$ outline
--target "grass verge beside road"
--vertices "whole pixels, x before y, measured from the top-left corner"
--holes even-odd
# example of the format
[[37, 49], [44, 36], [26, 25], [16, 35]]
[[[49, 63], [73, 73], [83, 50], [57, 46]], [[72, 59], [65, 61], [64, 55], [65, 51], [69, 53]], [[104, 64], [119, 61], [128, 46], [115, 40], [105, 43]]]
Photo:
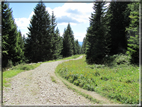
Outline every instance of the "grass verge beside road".
[[3, 86], [6, 86], [4, 87], [9, 86], [11, 85], [9, 85], [10, 79], [9, 78], [13, 77], [19, 73], [22, 73], [20, 72], [31, 70], [39, 66], [41, 63], [36, 63], [32, 64], [20, 64], [11, 68], [8, 70], [3, 72]]
[[74, 60], [62, 63], [56, 68], [56, 70], [59, 74], [62, 77], [75, 85], [87, 90], [96, 92], [103, 96], [108, 97], [106, 98], [112, 99], [120, 103], [125, 104], [139, 104], [139, 67], [135, 65], [128, 64], [127, 59], [128, 58], [122, 55], [121, 56], [117, 55], [119, 56], [115, 56], [113, 64], [103, 65], [98, 65], [94, 64], [92, 65], [88, 65], [85, 61], [85, 55], [82, 59], [78, 60]]
[[77, 87], [75, 85], [68, 82], [66, 81], [68, 80], [66, 80], [60, 76], [58, 72], [57, 71], [56, 69], [55, 73], [58, 78], [66, 85], [68, 89], [71, 89], [81, 95], [90, 100], [92, 103], [97, 104], [102, 104], [104, 103], [100, 101], [87, 94], [83, 92]]

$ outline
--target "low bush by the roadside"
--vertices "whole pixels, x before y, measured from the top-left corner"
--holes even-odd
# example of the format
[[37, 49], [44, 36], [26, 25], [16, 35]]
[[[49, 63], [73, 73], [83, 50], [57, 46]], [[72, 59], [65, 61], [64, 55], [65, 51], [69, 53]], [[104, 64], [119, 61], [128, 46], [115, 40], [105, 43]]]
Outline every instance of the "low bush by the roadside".
[[118, 65], [123, 65], [121, 64], [126, 65], [130, 65], [131, 61], [130, 63], [130, 56], [123, 54], [115, 54], [117, 55], [109, 56], [105, 57], [104, 60], [104, 64], [107, 66], [114, 67]]
[[63, 60], [72, 59], [79, 58], [77, 57], [81, 56], [81, 54], [76, 54], [78, 55], [71, 55], [73, 56], [63, 58]]
[[66, 79], [70, 82], [87, 90], [91, 91], [95, 91], [99, 93], [104, 96], [117, 101], [124, 104], [138, 104], [139, 102], [139, 67], [135, 65], [131, 65], [124, 59], [128, 58], [125, 56], [121, 58], [119, 57], [122, 55], [116, 55], [113, 61], [115, 62], [112, 66], [104, 65], [98, 65], [94, 64], [92, 65], [88, 65], [85, 61], [85, 57], [83, 57], [83, 59], [65, 62], [57, 66], [56, 70], [59, 74], [61, 76]]

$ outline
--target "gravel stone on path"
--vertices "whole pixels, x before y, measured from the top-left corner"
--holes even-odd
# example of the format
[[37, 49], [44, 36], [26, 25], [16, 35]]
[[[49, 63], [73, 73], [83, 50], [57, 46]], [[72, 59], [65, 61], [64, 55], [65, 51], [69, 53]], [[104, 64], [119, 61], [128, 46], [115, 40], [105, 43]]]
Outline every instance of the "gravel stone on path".
[[[52, 81], [50, 76], [56, 76], [54, 72], [57, 65], [68, 60], [61, 60], [63, 61], [59, 61], [44, 63], [42, 64], [38, 67], [33, 70], [22, 72], [15, 76], [11, 78], [11, 87], [3, 87], [3, 105], [33, 105], [40, 104], [40, 105], [44, 104], [49, 105], [71, 104], [78, 105], [83, 104], [87, 104], [85, 105], [92, 104], [90, 105], [94, 104], [90, 102], [91, 101], [82, 96], [76, 93], [72, 90], [68, 89], [58, 78], [57, 83], [53, 82]], [[78, 58], [76, 59], [82, 58], [82, 56]]]

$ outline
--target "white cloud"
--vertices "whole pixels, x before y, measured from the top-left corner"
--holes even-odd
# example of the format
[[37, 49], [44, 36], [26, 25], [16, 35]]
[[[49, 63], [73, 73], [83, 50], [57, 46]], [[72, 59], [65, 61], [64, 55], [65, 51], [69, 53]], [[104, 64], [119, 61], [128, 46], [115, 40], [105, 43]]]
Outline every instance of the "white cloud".
[[29, 23], [29, 22], [28, 18], [15, 18], [15, 21], [17, 25], [20, 29], [27, 29], [25, 28]]
[[[54, 14], [56, 18], [56, 22], [59, 19], [65, 18], [64, 16], [68, 17], [68, 20], [67, 19], [65, 23], [64, 20], [59, 20], [62, 22], [57, 22], [57, 25], [61, 25], [66, 27], [68, 23], [68, 21], [71, 25], [73, 28], [73, 26], [77, 26], [78, 23], [89, 23], [89, 17], [91, 16], [91, 12], [93, 12], [93, 3], [66, 3], [62, 6], [56, 7], [53, 9], [52, 9], [49, 7], [46, 8], [46, 9], [50, 15], [52, 15], [52, 11], [54, 11]], [[34, 12], [32, 11], [28, 18], [15, 18], [15, 21], [18, 27], [18, 29], [20, 29], [22, 34], [25, 34], [25, 37], [27, 32], [28, 34], [28, 30], [27, 27], [29, 27], [30, 21], [32, 17], [34, 14]], [[79, 33], [74, 32], [75, 39], [78, 39], [78, 41], [83, 41], [84, 36], [85, 38], [85, 33], [81, 33], [77, 32]], [[60, 32], [60, 33], [62, 37], [63, 31]], [[69, 21], [72, 21], [70, 22]], [[60, 28], [59, 29], [60, 31]]]
[[[27, 27], [29, 27], [30, 21], [32, 17], [34, 14], [33, 10], [31, 14], [30, 14], [28, 18], [15, 18], [15, 22], [19, 29], [22, 30], [27, 30]], [[26, 33], [22, 33], [24, 32], [21, 33], [26, 35]]]
[[47, 10], [50, 15], [51, 15], [53, 10], [51, 8], [47, 7], [46, 8], [46, 12]]
[[[81, 23], [83, 22], [84, 23], [88, 23], [88, 18], [90, 17], [91, 13], [92, 11], [93, 13], [93, 9], [92, 6], [93, 8], [93, 3], [88, 3], [90, 4], [84, 3], [66, 3], [61, 7], [57, 7], [52, 10], [51, 8], [50, 10], [48, 6], [47, 10], [49, 9], [50, 12], [51, 10], [55, 12], [54, 13], [56, 17], [57, 18], [61, 18], [61, 17], [66, 15], [67, 16]], [[70, 12], [68, 11], [69, 9], [70, 11]], [[72, 9], [72, 13], [71, 11]]]
[[[93, 12], [93, 3], [88, 3], [90, 4], [84, 3], [65, 3], [64, 5], [59, 7], [54, 7], [56, 8], [52, 9], [48, 7], [46, 9], [50, 14], [51, 16], [53, 10], [54, 12], [54, 14], [56, 18], [56, 22], [59, 19], [64, 17], [65, 16], [69, 17], [69, 18], [78, 21], [76, 22], [85, 23], [89, 23], [89, 17], [91, 16], [91, 12]], [[81, 41], [82, 43], [84, 36], [85, 38], [86, 32], [74, 32], [74, 36], [76, 40], [77, 39], [80, 43]], [[64, 21], [61, 23], [58, 22], [57, 25], [61, 25], [66, 27], [68, 23]], [[72, 27], [77, 25], [77, 23], [70, 22], [70, 24]], [[63, 31], [60, 31], [60, 36], [64, 35], [63, 34]]]
[[86, 33], [84, 33], [74, 32], [74, 35], [75, 39], [79, 41], [80, 42], [82, 42], [84, 37], [85, 37]]
[[[84, 3], [65, 3], [64, 5], [59, 7], [54, 7], [56, 8], [52, 9], [48, 7], [46, 9], [51, 16], [53, 10], [54, 12], [55, 17], [56, 15], [56, 19], [60, 18], [64, 16], [67, 16], [74, 20], [76, 20], [76, 21], [81, 23], [84, 22], [82, 23], [87, 23], [89, 22], [88, 19], [90, 17], [90, 13], [93, 11], [92, 6], [93, 8], [93, 4], [91, 2], [90, 4]], [[15, 18], [15, 21], [19, 29], [27, 29], [28, 25], [29, 27], [31, 17], [33, 16], [34, 12], [32, 11], [28, 18]], [[81, 14], [77, 14], [70, 12], [68, 12], [68, 10], [76, 11], [80, 13]], [[61, 23], [64, 24], [64, 23], [65, 22]]]
[[27, 31], [21, 32], [23, 36], [24, 34], [26, 38], [28, 36], [26, 34], [29, 32]]
[[34, 14], [33, 10], [28, 19], [30, 20]]
[[[67, 26], [68, 23], [66, 23], [62, 22], [64, 23], [59, 23], [56, 25], [63, 25]], [[78, 25], [75, 23], [70, 23], [71, 27], [73, 25]]]
[[[75, 40], [78, 40], [79, 42], [83, 42], [83, 38], [85, 37], [86, 33], [82, 32], [84, 33], [76, 32], [74, 32], [74, 36]], [[63, 36], [63, 32], [62, 33], [61, 31], [60, 36]]]

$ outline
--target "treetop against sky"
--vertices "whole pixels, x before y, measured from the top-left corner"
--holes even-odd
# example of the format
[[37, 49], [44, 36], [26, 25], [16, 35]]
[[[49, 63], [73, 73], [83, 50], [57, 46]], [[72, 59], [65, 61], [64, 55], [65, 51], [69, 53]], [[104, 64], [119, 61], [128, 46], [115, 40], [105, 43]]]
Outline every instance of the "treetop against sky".
[[[75, 40], [76, 39], [78, 39], [79, 42], [82, 42], [84, 37], [85, 37], [86, 33], [87, 27], [89, 27], [89, 16], [90, 18], [92, 11], [93, 13], [93, 3], [65, 3], [71, 0], [61, 0], [63, 1], [67, 1], [63, 3], [49, 3], [47, 2], [51, 0], [42, 0], [43, 2], [46, 1], [45, 3], [46, 9], [51, 16], [53, 10], [56, 18], [57, 26], [59, 28], [60, 34], [62, 37], [65, 28], [66, 28], [68, 23], [70, 23], [71, 26], [74, 33]], [[34, 13], [34, 9], [38, 3], [39, 0], [33, 0], [34, 2], [29, 2], [25, 0], [22, 0], [26, 3], [21, 2], [17, 0], [14, 1], [18, 1], [17, 2], [9, 2], [12, 1], [14, 0], [7, 0], [9, 3], [9, 7], [12, 8], [13, 14], [13, 16], [15, 20], [16, 24], [18, 28], [21, 32], [23, 34], [26, 36], [28, 36], [25, 34], [29, 32], [28, 31], [27, 27], [29, 27], [30, 21]], [[73, 0], [72, 0], [72, 1], [76, 1], [78, 0]], [[83, 2], [84, 1], [86, 0], [82, 0]], [[57, 1], [59, 1], [59, 0], [55, 0]], [[82, 1], [81, 0], [80, 0], [77, 1]], [[36, 2], [37, 1], [37, 4]]]
[[[89, 27], [89, 18], [91, 14], [92, 10], [93, 12], [92, 6], [93, 8], [93, 3], [45, 3], [46, 9], [51, 16], [53, 10], [56, 18], [57, 26], [59, 29], [61, 37], [63, 34], [64, 28], [66, 28], [68, 23], [70, 23], [71, 26], [74, 33], [75, 40], [76, 39], [78, 39], [78, 41], [82, 42], [84, 37], [85, 37], [87, 27]], [[33, 17], [34, 11], [33, 13], [35, 6], [38, 4], [36, 3], [9, 3], [10, 8], [12, 8], [13, 14], [13, 16], [17, 25], [19, 30], [21, 30], [22, 34], [24, 34], [28, 33], [28, 31], [27, 27], [29, 27], [30, 22], [32, 15]]]

